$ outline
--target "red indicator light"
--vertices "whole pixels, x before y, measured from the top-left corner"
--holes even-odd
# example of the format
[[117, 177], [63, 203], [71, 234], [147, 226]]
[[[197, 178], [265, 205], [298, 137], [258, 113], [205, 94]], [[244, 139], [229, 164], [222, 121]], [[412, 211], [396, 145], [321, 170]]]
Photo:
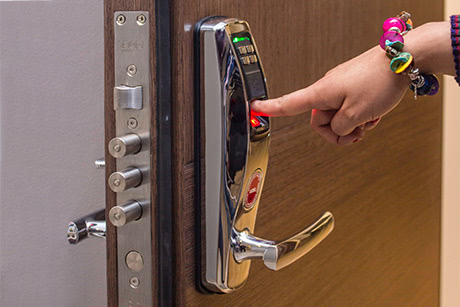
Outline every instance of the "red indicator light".
[[251, 110], [251, 115], [254, 116], [260, 116], [269, 117], [269, 115], [265, 114], [266, 113], [256, 112]]
[[252, 115], [250, 120], [252, 127], [255, 127], [253, 128], [260, 126], [260, 121], [256, 118], [253, 116]]

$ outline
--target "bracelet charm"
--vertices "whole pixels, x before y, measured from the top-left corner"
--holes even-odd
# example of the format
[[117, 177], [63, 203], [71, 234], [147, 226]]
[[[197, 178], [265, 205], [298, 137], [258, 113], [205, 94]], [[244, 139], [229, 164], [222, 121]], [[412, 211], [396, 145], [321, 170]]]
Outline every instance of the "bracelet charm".
[[409, 88], [414, 92], [414, 98], [416, 101], [418, 96], [435, 95], [439, 90], [439, 81], [436, 75], [421, 73], [419, 69], [414, 67], [414, 59], [411, 53], [407, 52], [403, 52], [404, 44], [404, 35], [414, 27], [411, 19], [411, 15], [407, 12], [403, 11], [395, 17], [389, 18], [385, 21], [382, 27], [384, 33], [381, 37], [379, 42], [380, 46], [385, 52], [386, 56], [390, 59], [390, 68], [394, 73], [408, 75], [411, 81]]

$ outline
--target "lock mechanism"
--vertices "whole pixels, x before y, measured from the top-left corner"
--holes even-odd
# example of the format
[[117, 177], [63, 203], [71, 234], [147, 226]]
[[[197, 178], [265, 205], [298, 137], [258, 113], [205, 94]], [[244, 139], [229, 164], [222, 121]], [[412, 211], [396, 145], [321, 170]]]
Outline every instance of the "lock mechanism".
[[151, 192], [153, 188], [150, 181], [151, 159], [150, 133], [152, 113], [150, 83], [151, 85], [150, 56], [150, 20], [148, 11], [116, 11], [114, 15], [113, 21], [114, 37], [114, 64], [115, 82], [113, 92], [113, 106], [115, 113], [115, 136], [109, 143], [107, 149], [110, 155], [116, 159], [116, 170], [108, 177], [108, 185], [112, 191], [116, 192], [116, 203], [109, 205], [108, 218], [111, 224], [117, 227], [117, 266], [118, 288], [118, 302], [120, 306], [153, 306], [152, 293], [153, 289], [152, 276], [152, 243]]
[[251, 261], [260, 257], [269, 269], [276, 271], [294, 262], [320, 243], [333, 230], [334, 220], [332, 214], [327, 211], [315, 222], [288, 239], [277, 242], [256, 237], [254, 231], [259, 202], [267, 170], [270, 135], [270, 118], [251, 112], [250, 101], [257, 99], [262, 100], [268, 98], [265, 76], [258, 49], [247, 22], [235, 18], [211, 17], [199, 21], [195, 28], [195, 68], [197, 77], [195, 85], [195, 137], [196, 193], [198, 225], [204, 225], [199, 233], [200, 256], [202, 289], [213, 292], [228, 293], [241, 288], [248, 277]]

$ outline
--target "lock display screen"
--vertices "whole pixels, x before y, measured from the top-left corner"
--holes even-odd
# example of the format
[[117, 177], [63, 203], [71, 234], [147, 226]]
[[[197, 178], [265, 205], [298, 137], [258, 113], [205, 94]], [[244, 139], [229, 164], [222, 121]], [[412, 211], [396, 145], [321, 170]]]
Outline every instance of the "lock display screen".
[[236, 50], [238, 59], [240, 61], [247, 86], [248, 97], [249, 101], [256, 99], [262, 99], [267, 97], [264, 79], [259, 62], [259, 57], [255, 49], [250, 33], [246, 32], [238, 32], [240, 33], [233, 34], [231, 38]]

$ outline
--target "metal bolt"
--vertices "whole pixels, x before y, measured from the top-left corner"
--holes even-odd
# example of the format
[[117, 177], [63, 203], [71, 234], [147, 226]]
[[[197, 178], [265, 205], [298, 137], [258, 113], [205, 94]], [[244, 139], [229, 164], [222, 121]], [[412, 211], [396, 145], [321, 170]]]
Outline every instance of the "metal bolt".
[[127, 70], [127, 74], [132, 77], [135, 75], [136, 75], [137, 71], [137, 67], [133, 64], [132, 64], [128, 66], [126, 70]]
[[113, 183], [115, 186], [119, 186], [121, 182], [120, 179], [115, 179], [113, 182]]
[[127, 124], [130, 129], [134, 129], [137, 128], [138, 124], [138, 122], [136, 118], [132, 117], [128, 119]]
[[141, 14], [137, 16], [137, 23], [140, 25], [144, 25], [146, 21], [146, 19], [145, 15]]
[[138, 277], [134, 276], [130, 278], [129, 282], [131, 287], [134, 288], [138, 288], [140, 285], [140, 281]]
[[118, 15], [116, 21], [118, 25], [122, 25], [125, 24], [126, 20], [126, 18], [123, 14], [119, 14], [121, 15]]
[[125, 261], [128, 268], [136, 272], [140, 272], [143, 269], [144, 265], [144, 261], [142, 256], [139, 252], [135, 251], [130, 251], [127, 255]]
[[104, 158], [100, 158], [96, 160], [95, 161], [95, 165], [96, 169], [101, 169], [105, 168], [105, 160]]
[[113, 145], [115, 146], [113, 147], [114, 151], [119, 152], [121, 150], [121, 146], [119, 144], [115, 144], [117, 145]]

